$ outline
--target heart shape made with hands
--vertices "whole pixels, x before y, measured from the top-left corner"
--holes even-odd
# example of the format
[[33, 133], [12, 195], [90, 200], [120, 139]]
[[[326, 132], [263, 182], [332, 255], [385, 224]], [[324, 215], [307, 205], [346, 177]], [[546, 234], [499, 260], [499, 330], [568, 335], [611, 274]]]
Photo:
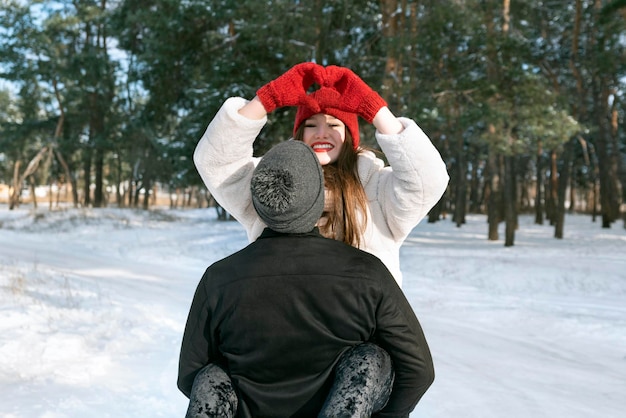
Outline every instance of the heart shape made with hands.
[[305, 90], [308, 90], [313, 84], [317, 84], [319, 88], [308, 94], [304, 101], [303, 105], [307, 106], [318, 113], [321, 109], [319, 103], [324, 103], [324, 107], [338, 108], [341, 102], [342, 92], [346, 91], [346, 87], [349, 83], [351, 76], [357, 77], [350, 69], [337, 66], [332, 66], [324, 67], [315, 63], [315, 66], [309, 67], [309, 74], [303, 79]]
[[[284, 74], [260, 89], [257, 93], [268, 113], [277, 107], [286, 106], [297, 106], [308, 109], [306, 114], [324, 113], [322, 109], [334, 109], [338, 111], [357, 114], [371, 124], [380, 107], [387, 105], [380, 95], [371, 89], [361, 78], [348, 68], [332, 65], [326, 67], [312, 62], [306, 62], [295, 66]], [[320, 88], [310, 93], [307, 91], [315, 84]]]
[[325, 106], [339, 109], [344, 112], [355, 113], [371, 123], [381, 107], [386, 106], [385, 100], [377, 93], [373, 90], [356, 74], [348, 68], [333, 65], [325, 67], [321, 70], [317, 69], [318, 74], [317, 76], [321, 81], [322, 88], [316, 94]]

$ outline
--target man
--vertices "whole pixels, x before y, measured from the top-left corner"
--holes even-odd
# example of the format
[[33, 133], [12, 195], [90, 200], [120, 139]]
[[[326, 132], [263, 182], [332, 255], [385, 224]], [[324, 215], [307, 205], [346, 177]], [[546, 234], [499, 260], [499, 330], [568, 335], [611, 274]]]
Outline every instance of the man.
[[377, 257], [340, 242], [322, 237], [315, 225], [324, 211], [324, 180], [321, 166], [312, 149], [301, 141], [286, 141], [274, 147], [266, 154], [252, 173], [250, 192], [253, 207], [268, 227], [257, 240], [242, 250], [209, 266], [198, 286], [189, 312], [180, 355], [178, 387], [190, 400], [187, 417], [357, 417], [361, 416], [407, 417], [434, 379], [432, 359], [418, 320], [392, 275]]

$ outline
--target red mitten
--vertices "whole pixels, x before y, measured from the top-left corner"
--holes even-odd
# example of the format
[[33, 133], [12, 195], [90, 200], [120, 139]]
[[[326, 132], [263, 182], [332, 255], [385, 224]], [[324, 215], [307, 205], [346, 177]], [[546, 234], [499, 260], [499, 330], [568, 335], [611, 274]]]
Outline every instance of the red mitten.
[[373, 90], [358, 76], [348, 68], [336, 66], [329, 66], [324, 69], [326, 74], [325, 81], [325, 85], [330, 85], [342, 95], [337, 105], [339, 109], [347, 112], [356, 113], [370, 123], [381, 108], [387, 105], [384, 99], [377, 93]]
[[315, 82], [321, 84], [321, 79], [323, 72], [323, 67], [317, 64], [310, 62], [297, 64], [282, 75], [266, 84], [257, 91], [257, 95], [268, 113], [280, 107], [289, 106], [297, 106], [307, 101], [307, 89]]

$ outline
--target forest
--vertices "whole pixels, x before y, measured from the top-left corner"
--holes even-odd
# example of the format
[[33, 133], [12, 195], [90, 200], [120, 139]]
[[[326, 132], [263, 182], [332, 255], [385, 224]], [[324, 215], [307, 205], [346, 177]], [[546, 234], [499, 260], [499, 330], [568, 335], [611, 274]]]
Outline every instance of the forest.
[[[155, 202], [156, 189], [168, 196], [170, 207], [204, 207], [214, 205], [191, 161], [194, 147], [224, 99], [233, 96], [252, 98], [258, 88], [304, 60], [349, 67], [381, 94], [395, 114], [413, 118], [429, 136], [446, 161], [451, 180], [445, 195], [429, 215], [429, 223], [448, 218], [461, 228], [468, 213], [487, 214], [487, 239], [499, 241], [498, 225], [505, 223], [503, 245], [513, 246], [518, 214], [531, 213], [537, 224], [551, 224], [556, 238], [562, 238], [566, 212], [589, 213], [599, 228], [626, 227], [626, 0], [327, 0], [0, 0], [0, 180], [10, 209], [22, 204], [27, 192], [37, 205], [35, 189], [44, 186], [51, 191], [45, 203], [53, 207], [63, 200], [76, 207], [112, 206], [149, 209]], [[254, 148], [259, 156], [273, 144], [290, 138], [295, 109], [283, 108], [272, 113]], [[362, 126], [364, 145], [376, 149], [372, 126]]]

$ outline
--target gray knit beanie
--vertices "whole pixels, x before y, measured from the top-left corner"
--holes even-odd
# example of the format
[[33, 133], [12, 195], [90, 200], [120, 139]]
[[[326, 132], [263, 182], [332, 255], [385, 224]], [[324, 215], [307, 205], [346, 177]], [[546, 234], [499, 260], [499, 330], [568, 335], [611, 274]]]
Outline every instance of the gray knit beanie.
[[265, 154], [254, 171], [251, 181], [252, 202], [259, 216], [268, 227], [278, 232], [287, 233], [301, 233], [310, 232], [315, 226], [322, 214], [324, 206], [324, 179], [322, 169], [317, 157], [311, 147], [300, 141], [290, 140], [277, 144]]

